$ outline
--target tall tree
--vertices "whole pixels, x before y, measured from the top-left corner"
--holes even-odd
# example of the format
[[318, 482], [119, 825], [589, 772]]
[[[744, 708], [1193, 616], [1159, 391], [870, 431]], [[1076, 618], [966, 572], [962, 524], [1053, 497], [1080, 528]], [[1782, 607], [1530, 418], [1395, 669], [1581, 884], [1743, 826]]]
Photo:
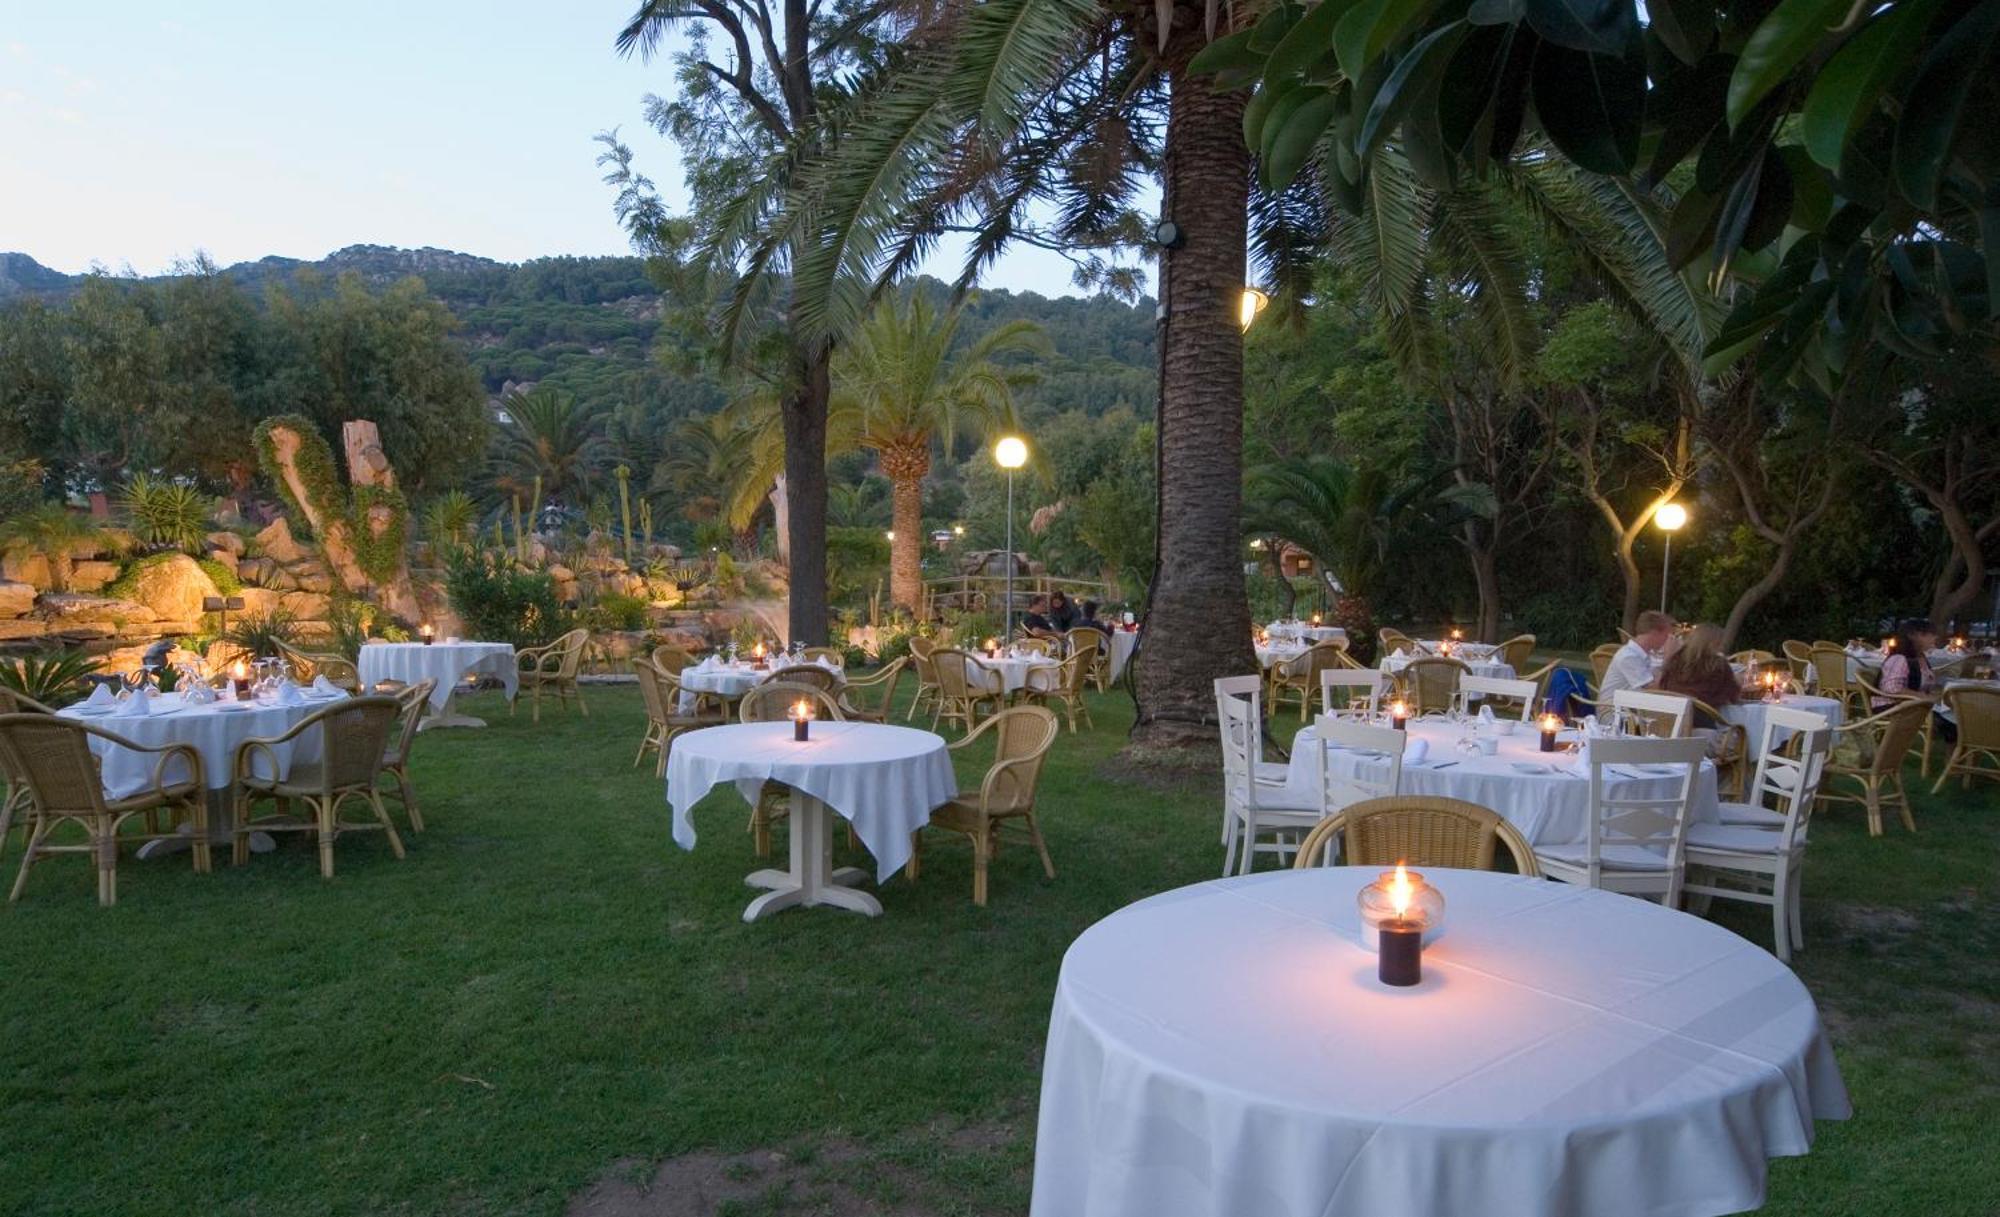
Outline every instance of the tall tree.
[[529, 392], [509, 395], [502, 403], [503, 420], [495, 438], [489, 473], [496, 490], [526, 500], [538, 489], [548, 499], [573, 508], [583, 506], [616, 456], [603, 431], [601, 415], [584, 406], [575, 396], [555, 389], [537, 388]]
[[[681, 144], [702, 229], [696, 236], [711, 263], [733, 267], [746, 239], [732, 221], [735, 201], [767, 180], [785, 181], [789, 155], [814, 144], [822, 96], [879, 49], [877, 27], [889, 21], [893, 6], [874, 0], [800, 0], [644, 0], [616, 40], [618, 53], [652, 59], [672, 30], [689, 34], [687, 48], [674, 56], [681, 93], [673, 100], [648, 99], [652, 125]], [[779, 508], [790, 566], [789, 637], [823, 643], [829, 635], [826, 553], [826, 437], [833, 341], [798, 324], [796, 303], [779, 304], [781, 352], [779, 390], [785, 461]], [[657, 255], [682, 248], [689, 233], [675, 231], [650, 183], [632, 171], [629, 152], [609, 139], [610, 182], [620, 187], [620, 214], [639, 246]], [[795, 266], [817, 255], [830, 236], [802, 233], [784, 245], [781, 260]], [[721, 42], [721, 54], [711, 57], [711, 42]]]

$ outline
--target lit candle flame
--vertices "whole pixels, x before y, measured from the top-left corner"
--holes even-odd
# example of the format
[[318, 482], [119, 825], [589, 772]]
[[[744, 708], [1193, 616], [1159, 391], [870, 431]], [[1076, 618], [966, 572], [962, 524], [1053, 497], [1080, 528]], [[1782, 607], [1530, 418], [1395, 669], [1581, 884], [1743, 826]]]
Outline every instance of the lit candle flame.
[[244, 661], [239, 659], [234, 664], [232, 668], [232, 674], [234, 678], [239, 680], [247, 678], [248, 672], [247, 666]]
[[1392, 717], [1399, 718], [1407, 717], [1409, 711], [1405, 702], [1398, 700], [1391, 703], [1390, 710]]
[[1544, 715], [1541, 721], [1541, 726], [1544, 731], [1555, 732], [1561, 728], [1561, 720], [1557, 715], [1550, 713]]
[[1406, 916], [1413, 901], [1415, 888], [1403, 863], [1399, 862], [1387, 890], [1393, 910], [1399, 919]]
[[811, 720], [813, 716], [813, 705], [808, 699], [801, 698], [794, 703], [791, 710], [792, 717], [797, 720]]

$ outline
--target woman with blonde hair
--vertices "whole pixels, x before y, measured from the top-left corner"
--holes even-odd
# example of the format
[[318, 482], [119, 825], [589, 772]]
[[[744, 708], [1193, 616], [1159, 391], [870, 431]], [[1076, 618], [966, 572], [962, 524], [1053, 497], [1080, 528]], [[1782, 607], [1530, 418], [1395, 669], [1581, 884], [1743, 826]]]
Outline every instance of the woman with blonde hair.
[[1738, 702], [1741, 697], [1741, 681], [1732, 668], [1723, 650], [1723, 633], [1719, 627], [1701, 623], [1691, 630], [1677, 650], [1666, 659], [1657, 683], [1658, 690], [1689, 696], [1718, 709]]

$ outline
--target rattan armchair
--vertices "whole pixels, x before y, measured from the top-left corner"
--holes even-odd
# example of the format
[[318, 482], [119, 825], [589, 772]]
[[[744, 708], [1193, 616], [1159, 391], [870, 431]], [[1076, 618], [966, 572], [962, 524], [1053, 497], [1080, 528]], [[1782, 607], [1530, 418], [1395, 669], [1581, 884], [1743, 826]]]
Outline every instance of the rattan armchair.
[[1412, 660], [1396, 674], [1403, 691], [1403, 695], [1413, 714], [1449, 712], [1458, 701], [1460, 680], [1469, 672], [1467, 665], [1456, 659], [1431, 657]]
[[837, 693], [842, 683], [842, 676], [816, 663], [808, 662], [774, 668], [767, 681], [809, 685], [831, 695]]
[[1090, 682], [1095, 684], [1100, 692], [1106, 692], [1109, 686], [1110, 650], [1110, 638], [1104, 631], [1088, 626], [1081, 626], [1069, 630], [1064, 637], [1065, 652], [1070, 655], [1084, 653], [1090, 656], [1087, 676]]
[[[963, 739], [948, 746], [954, 750], [964, 748], [991, 731], [996, 738], [994, 759], [977, 791], [964, 791], [932, 812], [928, 827], [963, 834], [971, 840], [973, 849], [973, 901], [978, 907], [987, 905], [989, 860], [998, 852], [1003, 826], [1015, 823], [1022, 825], [1040, 857], [1046, 876], [1053, 881], [1056, 872], [1035, 814], [1035, 794], [1042, 766], [1059, 730], [1055, 714], [1043, 706], [1017, 706], [993, 715]], [[904, 873], [914, 883], [921, 871], [923, 832], [913, 835], [913, 851]]]
[[1787, 640], [1781, 643], [1781, 653], [1789, 669], [1792, 678], [1803, 686], [1812, 670], [1812, 664], [1809, 644], [1800, 640]]
[[1079, 715], [1087, 726], [1094, 727], [1085, 695], [1091, 678], [1093, 656], [1087, 652], [1078, 652], [1065, 659], [1056, 669], [1039, 668], [1030, 670], [1023, 691], [1025, 699], [1035, 704], [1061, 708], [1067, 720], [1070, 733], [1076, 733]]
[[403, 806], [413, 832], [424, 832], [424, 824], [408, 768], [409, 760], [416, 736], [437, 683], [436, 678], [428, 678], [395, 693], [394, 698], [398, 705], [398, 719], [383, 758], [382, 771], [395, 779], [395, 794]]
[[1776, 663], [1779, 658], [1770, 651], [1752, 648], [1738, 651], [1727, 656], [1730, 662], [1748, 667], [1759, 667]]
[[1535, 678], [1522, 672], [1531, 658], [1538, 640], [1535, 634], [1521, 634], [1507, 639], [1496, 646], [1493, 658], [1498, 662], [1506, 664], [1515, 671], [1517, 678], [1526, 679]]
[[895, 660], [873, 675], [859, 678], [849, 678], [840, 691], [837, 699], [843, 716], [848, 720], [882, 724], [887, 724], [893, 711], [896, 693], [904, 675], [910, 668], [910, 658], [906, 656]]
[[[0, 715], [0, 767], [27, 790], [28, 839], [9, 900], [19, 900], [31, 868], [48, 855], [80, 853], [95, 858], [100, 906], [116, 904], [116, 863], [120, 845], [178, 838], [174, 813], [184, 815], [190, 826], [194, 871], [206, 874], [211, 868], [204, 773], [199, 753], [187, 744], [152, 746], [131, 742], [108, 731], [52, 714], [31, 712]], [[93, 738], [132, 752], [156, 755], [148, 788], [126, 797], [107, 798], [90, 744]], [[83, 844], [50, 844], [50, 838], [67, 823], [81, 828], [87, 837]], [[123, 825], [135, 816], [144, 816], [148, 825], [143, 833], [123, 834]], [[170, 813], [164, 825], [158, 816], [163, 810]]]
[[1933, 793], [1941, 792], [1946, 782], [1954, 775], [1961, 777], [1964, 786], [1969, 789], [1974, 778], [2000, 778], [2000, 688], [1962, 686], [1949, 689], [1943, 695], [1944, 704], [1956, 718], [1958, 733], [1955, 743], [1933, 788]]
[[1809, 651], [1810, 665], [1816, 680], [1819, 694], [1841, 701], [1844, 714], [1857, 718], [1866, 715], [1870, 709], [1866, 692], [1861, 683], [1849, 676], [1848, 657], [1844, 649], [1835, 644], [1822, 642], [1813, 644]]
[[[232, 768], [235, 785], [234, 864], [242, 865], [248, 862], [252, 831], [314, 833], [317, 839], [321, 877], [330, 879], [334, 872], [334, 841], [344, 832], [381, 830], [397, 859], [405, 856], [403, 844], [380, 796], [378, 784], [401, 711], [395, 697], [373, 696], [350, 699], [312, 713], [278, 736], [243, 740], [234, 753]], [[313, 732], [320, 736], [320, 755], [315, 761], [294, 761], [286, 772], [276, 748]], [[376, 816], [373, 824], [342, 820], [341, 807], [352, 797], [368, 803]], [[255, 805], [264, 798], [276, 801], [275, 814], [253, 819]], [[304, 802], [311, 816], [292, 816], [291, 803]]]
[[1378, 640], [1383, 656], [1408, 652], [1414, 653], [1420, 650], [1416, 642], [1402, 632], [1390, 627], [1383, 627], [1378, 630]]
[[[579, 712], [588, 718], [588, 709], [581, 692], [578, 677], [583, 656], [589, 640], [588, 631], [580, 628], [570, 631], [546, 646], [525, 648], [517, 652], [520, 685], [530, 692], [532, 699], [532, 720], [538, 723], [540, 699], [544, 688], [552, 690], [563, 708], [567, 709], [569, 697], [575, 696]], [[514, 709], [514, 703], [510, 703], [510, 716]]]
[[[14, 773], [8, 764], [4, 751], [0, 751], [0, 856], [3, 856], [16, 820], [29, 804], [31, 796], [26, 781]], [[52, 709], [25, 695], [0, 686], [0, 715], [15, 714], [54, 714]]]
[[1266, 697], [1270, 712], [1275, 717], [1287, 695], [1297, 696], [1300, 721], [1305, 721], [1315, 700], [1321, 695], [1321, 672], [1344, 668], [1345, 648], [1337, 642], [1323, 641], [1314, 644], [1298, 658], [1273, 666], [1270, 671], [1270, 686]]
[[916, 690], [906, 714], [906, 722], [913, 721], [921, 708], [927, 701], [935, 705], [939, 696], [939, 689], [935, 667], [932, 658], [936, 650], [945, 643], [921, 637], [913, 637], [909, 644], [910, 656], [917, 681]]
[[633, 663], [647, 717], [647, 725], [634, 762], [636, 768], [649, 750], [657, 754], [656, 777], [663, 777], [672, 742], [679, 734], [724, 722], [723, 711], [712, 700], [682, 688], [677, 674], [663, 669], [651, 661], [640, 659]]
[[[744, 723], [781, 722], [789, 719], [793, 705], [802, 700], [813, 704], [816, 719], [841, 721], [844, 716], [832, 694], [812, 685], [771, 680], [757, 686], [742, 698], [738, 708], [739, 720]], [[749, 825], [756, 857], [769, 857], [772, 849], [771, 828], [788, 817], [792, 787], [780, 781], [766, 780], [761, 786], [752, 810]], [[850, 821], [847, 829], [850, 845], [856, 840]]]
[[1589, 656], [1592, 679], [1591, 687], [1594, 692], [1601, 692], [1610, 663], [1622, 645], [1618, 643], [1606, 643], [1594, 648]]
[[978, 723], [982, 709], [991, 712], [1000, 710], [1004, 695], [1004, 683], [999, 672], [983, 667], [971, 653], [953, 648], [942, 648], [933, 652], [931, 659], [938, 680], [938, 692], [932, 726], [933, 731], [943, 722], [957, 722], [965, 732], [972, 730]]
[[358, 670], [354, 662], [339, 654], [308, 652], [280, 640], [275, 645], [295, 681], [301, 684], [311, 684], [322, 675], [329, 683], [349, 692], [359, 692], [361, 687]]
[[1696, 720], [1715, 724], [1712, 728], [1695, 728], [1692, 733], [1708, 740], [1707, 756], [1716, 765], [1718, 788], [1728, 799], [1739, 801], [1743, 798], [1750, 770], [1747, 730], [1743, 725], [1727, 721], [1719, 709], [1698, 698], [1691, 698]]
[[686, 649], [669, 644], [664, 644], [654, 648], [651, 654], [651, 661], [659, 670], [676, 675], [694, 663], [693, 656]]
[[[1818, 796], [1822, 802], [1851, 802], [1864, 806], [1869, 834], [1876, 837], [1883, 833], [1882, 814], [1885, 807], [1896, 809], [1905, 828], [1914, 832], [1915, 826], [1902, 775], [1903, 764], [1933, 708], [1927, 700], [1911, 699], [1841, 728]], [[1834, 783], [1842, 778], [1856, 786], [1854, 793], [1835, 793]]]
[[1053, 638], [1025, 635], [1016, 639], [1010, 644], [1013, 650], [1024, 655], [1030, 654], [1053, 658], [1059, 654], [1059, 641]]
[[809, 646], [803, 649], [803, 658], [809, 662], [831, 661], [835, 666], [844, 669], [846, 664], [846, 652], [840, 648], [828, 646]]
[[1337, 848], [1345, 865], [1393, 867], [1399, 863], [1420, 867], [1493, 870], [1498, 846], [1504, 844], [1518, 874], [1537, 878], [1541, 872], [1529, 842], [1513, 825], [1492, 810], [1460, 799], [1399, 794], [1354, 803], [1316, 825], [1305, 837], [1292, 863], [1296, 870], [1331, 863]]

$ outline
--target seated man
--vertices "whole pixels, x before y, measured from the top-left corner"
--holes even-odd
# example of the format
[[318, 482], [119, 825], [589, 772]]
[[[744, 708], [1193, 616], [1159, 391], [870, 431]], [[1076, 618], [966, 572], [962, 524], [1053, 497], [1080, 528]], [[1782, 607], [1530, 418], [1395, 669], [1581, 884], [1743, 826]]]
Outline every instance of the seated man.
[[1020, 627], [1027, 636], [1039, 638], [1054, 638], [1059, 636], [1059, 632], [1055, 628], [1047, 615], [1049, 607], [1048, 597], [1044, 595], [1036, 595], [1031, 599], [1027, 613], [1021, 618]]
[[1086, 599], [1080, 603], [1081, 615], [1076, 624], [1078, 628], [1092, 628], [1108, 635], [1111, 631], [1111, 627], [1098, 618], [1099, 605], [1096, 601]]
[[1607, 706], [1614, 691], [1645, 689], [1655, 684], [1657, 665], [1673, 654], [1677, 646], [1676, 623], [1672, 615], [1657, 611], [1645, 611], [1638, 616], [1633, 638], [1620, 647], [1610, 661], [1596, 698], [1600, 706]]

